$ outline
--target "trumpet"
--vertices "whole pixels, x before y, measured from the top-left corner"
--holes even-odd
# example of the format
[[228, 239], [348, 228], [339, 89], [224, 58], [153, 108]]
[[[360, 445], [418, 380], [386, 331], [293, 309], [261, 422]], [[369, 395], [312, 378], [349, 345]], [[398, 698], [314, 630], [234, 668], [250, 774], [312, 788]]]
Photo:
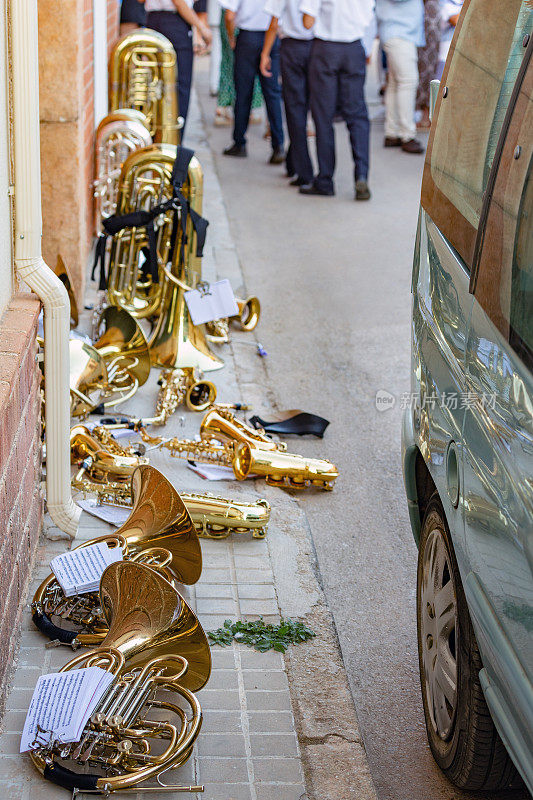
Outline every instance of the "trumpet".
[[[196, 616], [176, 589], [164, 577], [145, 565], [126, 561], [112, 564], [104, 571], [100, 585], [99, 600], [108, 624], [108, 632], [99, 647], [75, 656], [61, 671], [96, 665], [112, 673], [113, 679], [84, 729], [79, 743], [52, 742], [29, 753], [34, 765], [46, 779], [64, 787], [108, 794], [122, 790], [134, 790], [151, 779], [184, 763], [189, 757], [201, 727], [202, 715], [200, 704], [193, 693], [203, 687], [209, 678], [211, 667], [210, 649], [204, 632]], [[156, 791], [204, 791], [202, 786], [167, 786]], [[176, 694], [186, 703], [187, 713], [176, 704]], [[90, 774], [78, 768], [79, 763], [92, 767]]]
[[69, 343], [70, 371], [71, 415], [76, 416], [84, 416], [102, 403], [110, 406], [114, 406], [129, 399], [148, 378], [150, 370], [150, 356], [147, 342], [142, 330], [134, 318], [122, 309], [107, 307], [101, 314], [99, 326], [104, 331], [93, 347], [80, 339], [71, 339]]
[[[202, 568], [202, 555], [195, 526], [183, 501], [172, 485], [159, 471], [148, 465], [142, 465], [134, 470], [129, 488], [132, 506], [131, 513], [123, 525], [113, 534], [99, 537], [83, 543], [77, 549], [86, 547], [97, 542], [107, 542], [110, 547], [121, 546], [124, 559], [145, 564], [157, 570], [168, 580], [190, 585], [196, 583], [200, 576]], [[48, 637], [76, 647], [80, 645], [86, 646], [100, 643], [106, 635], [107, 625], [105, 614], [94, 592], [66, 599], [54, 575], [50, 574], [38, 587], [32, 602], [33, 620], [37, 628]], [[64, 628], [64, 623], [75, 626], [76, 630]]]

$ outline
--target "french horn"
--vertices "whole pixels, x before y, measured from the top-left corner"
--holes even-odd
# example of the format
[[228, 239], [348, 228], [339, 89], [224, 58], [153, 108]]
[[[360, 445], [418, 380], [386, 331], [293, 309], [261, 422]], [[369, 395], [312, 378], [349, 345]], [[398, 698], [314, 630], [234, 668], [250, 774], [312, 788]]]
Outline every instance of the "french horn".
[[96, 217], [97, 235], [101, 232], [101, 217], [108, 217], [115, 213], [117, 207], [118, 181], [122, 166], [128, 155], [138, 149], [152, 145], [152, 138], [148, 129], [148, 120], [143, 113], [135, 109], [125, 108], [110, 112], [99, 124], [95, 136], [95, 169], [94, 192], [96, 208]]
[[129, 399], [148, 378], [150, 370], [150, 355], [147, 341], [142, 330], [134, 318], [122, 309], [108, 306], [103, 312], [100, 318], [99, 328], [102, 332], [99, 338], [92, 346], [81, 339], [71, 339], [69, 343], [70, 365], [71, 415], [76, 416], [84, 416], [102, 403], [110, 406], [114, 406]]
[[176, 55], [171, 42], [158, 32], [145, 28], [141, 28], [120, 38], [114, 46], [109, 59], [109, 112], [124, 108], [134, 109], [143, 113], [148, 122], [148, 128], [153, 141], [159, 143], [178, 144], [183, 121], [178, 115], [176, 84], [177, 84], [177, 68]]
[[[205, 634], [196, 616], [176, 589], [164, 577], [145, 565], [125, 561], [109, 565], [102, 575], [99, 596], [108, 630], [99, 647], [76, 655], [61, 671], [98, 666], [112, 673], [113, 679], [87, 724], [78, 743], [53, 742], [29, 752], [34, 765], [46, 779], [67, 788], [111, 794], [116, 791], [141, 788], [151, 779], [183, 764], [189, 757], [201, 727], [202, 717], [201, 707], [194, 693], [206, 685], [211, 669], [211, 654]], [[203, 791], [203, 786], [165, 785], [168, 791]], [[176, 702], [177, 696], [185, 703], [186, 712]], [[160, 793], [162, 786], [155, 786]]]
[[[183, 501], [172, 485], [159, 471], [148, 465], [142, 465], [134, 470], [131, 482], [132, 510], [126, 522], [114, 533], [92, 539], [79, 545], [76, 550], [98, 542], [106, 542], [111, 546], [121, 546], [125, 560], [145, 563], [171, 581], [191, 585], [199, 579], [202, 567], [201, 551], [195, 526]], [[33, 620], [37, 628], [48, 637], [73, 646], [89, 646], [100, 643], [106, 635], [108, 628], [104, 611], [96, 593], [88, 593], [71, 598], [65, 597], [54, 575], [50, 574], [38, 587], [32, 602]]]

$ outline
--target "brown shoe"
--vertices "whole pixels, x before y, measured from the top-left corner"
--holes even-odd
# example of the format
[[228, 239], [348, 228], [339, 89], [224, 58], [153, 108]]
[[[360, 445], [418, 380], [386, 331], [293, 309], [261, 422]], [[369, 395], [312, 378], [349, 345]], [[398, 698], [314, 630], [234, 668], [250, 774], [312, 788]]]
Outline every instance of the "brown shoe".
[[424, 153], [424, 149], [422, 145], [419, 140], [413, 139], [401, 143], [401, 147], [403, 152], [414, 154], [420, 154]]
[[398, 147], [402, 146], [402, 139], [399, 137], [385, 137], [384, 142], [384, 148]]

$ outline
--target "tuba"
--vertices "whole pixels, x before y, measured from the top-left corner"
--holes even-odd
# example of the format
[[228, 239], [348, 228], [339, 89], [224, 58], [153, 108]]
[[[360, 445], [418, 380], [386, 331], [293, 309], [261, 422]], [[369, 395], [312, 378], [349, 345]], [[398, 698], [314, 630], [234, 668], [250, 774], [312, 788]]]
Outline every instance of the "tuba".
[[80, 339], [71, 339], [69, 343], [70, 367], [71, 415], [76, 416], [85, 415], [102, 403], [113, 406], [129, 399], [148, 378], [150, 370], [150, 356], [147, 342], [142, 330], [134, 318], [124, 310], [108, 306], [102, 313], [98, 328], [103, 329], [99, 339], [92, 346]]
[[[145, 565], [129, 562], [110, 564], [102, 575], [99, 597], [109, 630], [99, 647], [75, 656], [61, 671], [96, 665], [112, 673], [113, 680], [96, 707], [83, 732], [79, 743], [52, 742], [29, 753], [34, 765], [45, 778], [62, 786], [110, 794], [116, 791], [136, 788], [150, 779], [181, 765], [188, 759], [201, 727], [202, 716], [200, 704], [194, 694], [206, 684], [211, 670], [210, 649], [204, 632], [196, 616], [179, 593], [164, 577]], [[195, 792], [204, 790], [202, 786], [173, 786], [169, 790]], [[185, 704], [187, 712], [176, 704], [177, 695]], [[89, 766], [91, 772], [79, 768], [79, 764]]]
[[[170, 483], [159, 471], [148, 465], [142, 465], [134, 471], [131, 482], [132, 510], [126, 522], [113, 534], [96, 538], [81, 544], [79, 549], [103, 540], [110, 546], [121, 546], [125, 560], [144, 564], [158, 571], [168, 580], [190, 585], [196, 583], [200, 576], [202, 568], [201, 551], [195, 527], [181, 497]], [[96, 593], [88, 593], [72, 598], [65, 597], [54, 575], [50, 574], [38, 587], [32, 602], [33, 620], [37, 628], [48, 637], [73, 646], [98, 644], [105, 638], [108, 625], [103, 610]], [[75, 626], [75, 630], [63, 627], [65, 623]]]
[[120, 38], [112, 49], [109, 62], [109, 111], [125, 108], [141, 112], [147, 120], [149, 132], [154, 142], [178, 145], [180, 138], [179, 131], [184, 122], [178, 117], [177, 96], [177, 74], [176, 55], [172, 44], [161, 34], [149, 29], [141, 28]]
[[97, 234], [101, 232], [100, 218], [110, 216], [115, 213], [117, 202], [118, 181], [122, 165], [130, 153], [138, 149], [152, 144], [152, 138], [148, 129], [148, 121], [144, 114], [134, 109], [125, 108], [110, 112], [99, 124], [95, 138], [95, 169], [94, 194], [96, 206]]

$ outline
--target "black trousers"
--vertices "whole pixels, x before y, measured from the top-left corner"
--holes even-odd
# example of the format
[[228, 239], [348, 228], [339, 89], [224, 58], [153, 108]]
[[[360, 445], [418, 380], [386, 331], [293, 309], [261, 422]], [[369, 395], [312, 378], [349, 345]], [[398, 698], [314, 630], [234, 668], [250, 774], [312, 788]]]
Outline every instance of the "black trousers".
[[[147, 13], [146, 26], [164, 35], [173, 45], [177, 58], [177, 78], [178, 112], [186, 121], [188, 111], [192, 79], [193, 55], [193, 48], [192, 29], [178, 13], [166, 11], [155, 11]], [[181, 132], [183, 138], [184, 127]]]
[[364, 87], [366, 72], [366, 58], [364, 49], [360, 40], [347, 43], [313, 39], [309, 70], [310, 104], [316, 131], [316, 142], [319, 173], [315, 181], [317, 188], [327, 191], [333, 190], [333, 176], [335, 168], [335, 140], [333, 120], [336, 113], [340, 113], [347, 124], [354, 163], [355, 180], [367, 179], [369, 166], [369, 120], [364, 95]]
[[308, 74], [312, 40], [300, 40], [286, 37], [281, 40], [280, 59], [280, 65], [282, 81], [282, 94], [284, 103], [287, 126], [290, 142], [287, 158], [287, 168], [289, 173], [294, 173], [308, 183], [313, 181], [313, 168], [309, 154], [307, 138], [307, 118], [309, 107], [309, 85]]
[[282, 148], [284, 139], [281, 106], [281, 91], [279, 83], [279, 40], [276, 39], [271, 52], [271, 68], [272, 76], [268, 78], [262, 75], [259, 70], [260, 58], [265, 36], [265, 31], [254, 31], [241, 29], [238, 34], [234, 54], [234, 79], [236, 96], [234, 111], [234, 143], [240, 146], [244, 146], [246, 142], [246, 134], [251, 108], [255, 76], [258, 75], [265, 102], [271, 133], [272, 149]]

